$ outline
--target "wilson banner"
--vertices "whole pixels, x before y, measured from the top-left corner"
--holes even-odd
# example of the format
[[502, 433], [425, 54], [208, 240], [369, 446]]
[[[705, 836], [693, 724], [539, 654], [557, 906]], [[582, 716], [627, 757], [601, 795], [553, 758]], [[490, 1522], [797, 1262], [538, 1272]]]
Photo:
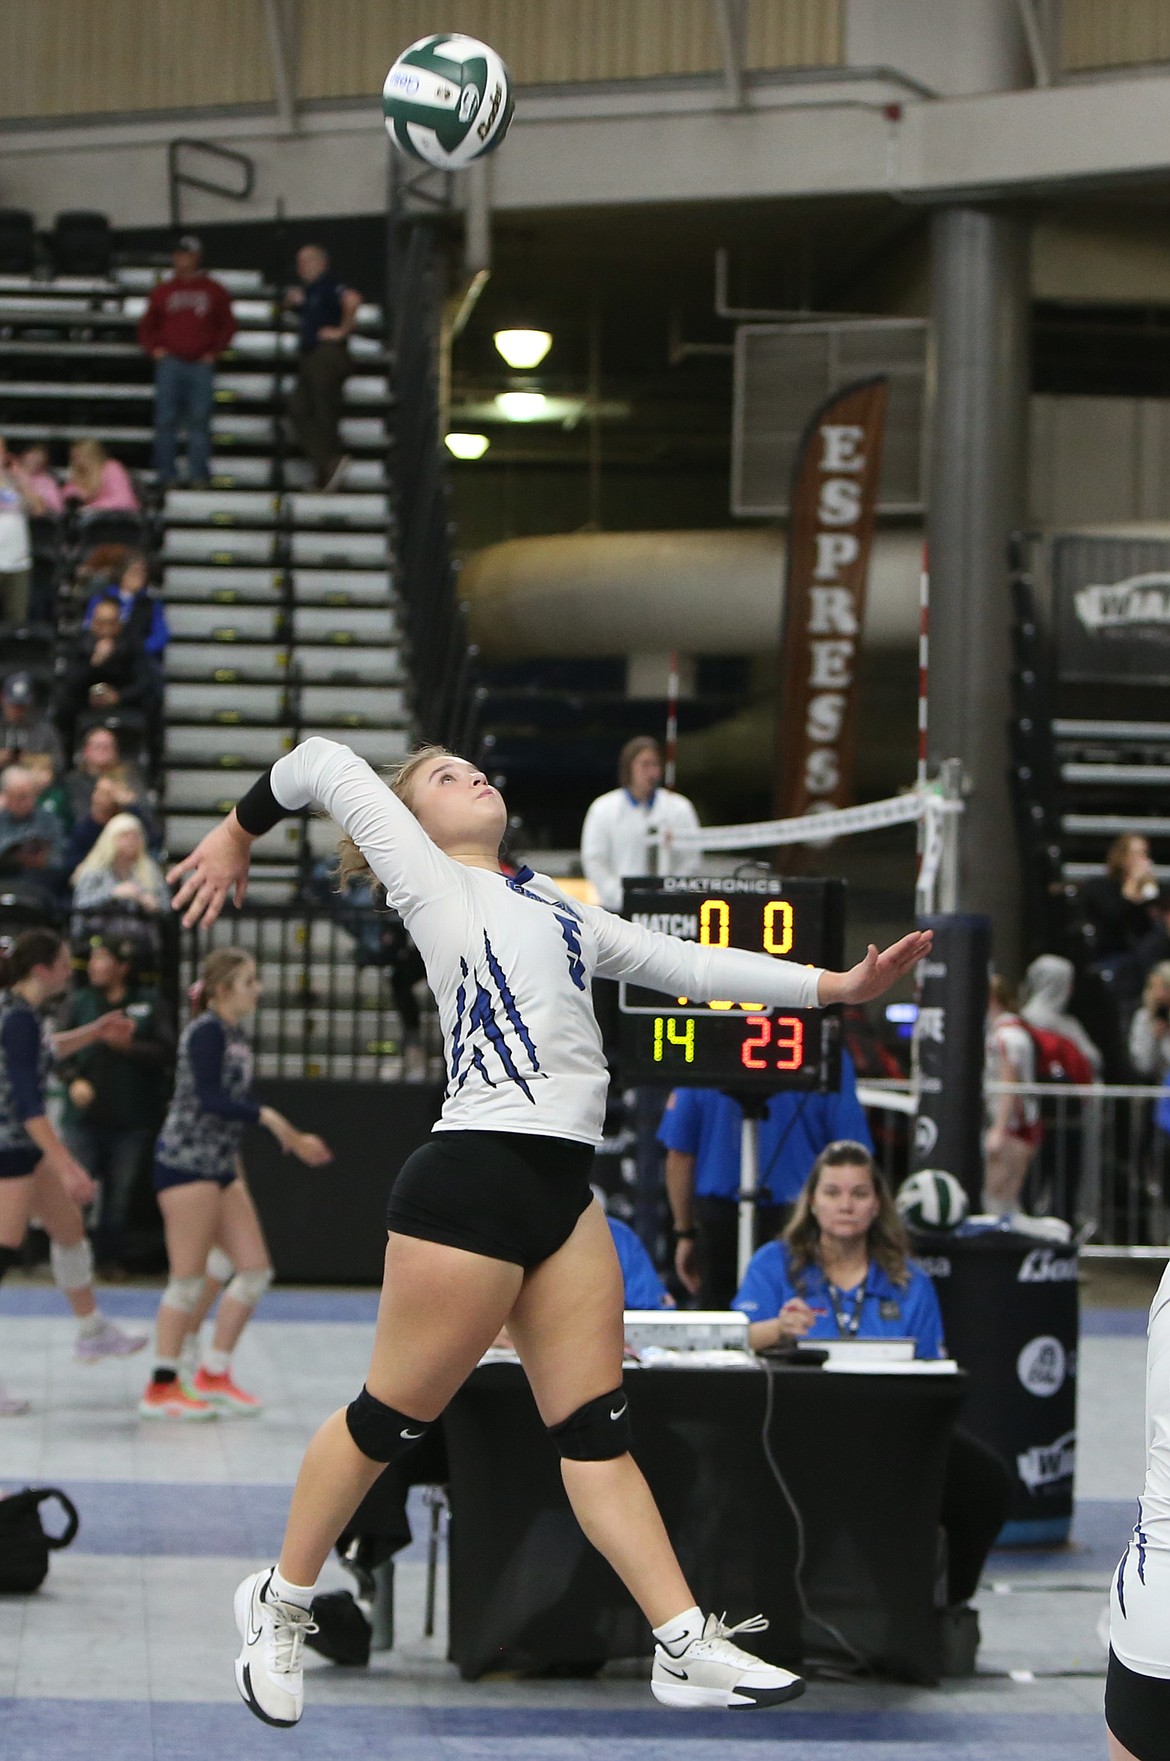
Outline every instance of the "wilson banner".
[[1062, 681], [1164, 686], [1170, 682], [1170, 546], [1165, 539], [1124, 534], [1068, 534], [1055, 538], [1052, 549], [1053, 618], [1058, 676]]
[[781, 818], [823, 812], [850, 804], [858, 706], [857, 672], [887, 404], [888, 379], [880, 376], [852, 383], [826, 400], [807, 426], [795, 463], [788, 539], [776, 777], [776, 812]]

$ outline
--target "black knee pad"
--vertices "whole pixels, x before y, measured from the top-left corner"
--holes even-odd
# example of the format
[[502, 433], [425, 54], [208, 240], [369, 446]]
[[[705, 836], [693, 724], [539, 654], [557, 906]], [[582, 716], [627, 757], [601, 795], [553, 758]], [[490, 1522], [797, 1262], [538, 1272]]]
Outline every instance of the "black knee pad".
[[585, 1403], [567, 1418], [548, 1429], [564, 1459], [590, 1461], [614, 1459], [628, 1452], [632, 1444], [632, 1435], [628, 1415], [628, 1402], [624, 1388], [619, 1385], [614, 1391]]
[[430, 1424], [404, 1415], [375, 1398], [364, 1386], [359, 1396], [346, 1408], [346, 1422], [351, 1438], [362, 1453], [375, 1462], [388, 1463], [408, 1453], [428, 1432]]
[[20, 1250], [6, 1246], [0, 1244], [0, 1280], [2, 1280], [7, 1272], [20, 1263], [22, 1256]]

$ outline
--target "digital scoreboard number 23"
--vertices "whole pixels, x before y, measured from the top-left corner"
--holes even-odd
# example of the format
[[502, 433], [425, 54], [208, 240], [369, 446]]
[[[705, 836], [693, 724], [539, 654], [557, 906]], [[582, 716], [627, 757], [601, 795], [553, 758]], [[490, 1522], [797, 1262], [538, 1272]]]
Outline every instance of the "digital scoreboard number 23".
[[[759, 1000], [669, 998], [634, 984], [620, 986], [621, 1069], [624, 1082], [775, 1092], [783, 1089], [826, 1090], [840, 1083], [839, 1021], [835, 1011], [769, 1009]], [[711, 947], [736, 947], [807, 965], [841, 967], [843, 953], [844, 883], [836, 880], [786, 879], [769, 873], [726, 877], [659, 877], [626, 881], [623, 914], [638, 924]]]

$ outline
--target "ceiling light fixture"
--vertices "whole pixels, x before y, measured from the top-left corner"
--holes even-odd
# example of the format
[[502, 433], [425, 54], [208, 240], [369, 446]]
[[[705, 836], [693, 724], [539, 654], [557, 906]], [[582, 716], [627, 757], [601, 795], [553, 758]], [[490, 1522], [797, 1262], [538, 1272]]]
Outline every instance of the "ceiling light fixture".
[[491, 444], [488, 436], [479, 433], [459, 432], [446, 433], [444, 442], [448, 450], [456, 459], [472, 461], [477, 460], [485, 454]]
[[493, 340], [497, 350], [509, 367], [518, 370], [533, 369], [541, 363], [551, 348], [553, 338], [550, 332], [534, 328], [518, 327], [498, 330], [494, 333]]
[[538, 392], [510, 391], [497, 394], [495, 401], [497, 408], [504, 417], [510, 421], [523, 422], [537, 420], [545, 415], [548, 401], [544, 394]]

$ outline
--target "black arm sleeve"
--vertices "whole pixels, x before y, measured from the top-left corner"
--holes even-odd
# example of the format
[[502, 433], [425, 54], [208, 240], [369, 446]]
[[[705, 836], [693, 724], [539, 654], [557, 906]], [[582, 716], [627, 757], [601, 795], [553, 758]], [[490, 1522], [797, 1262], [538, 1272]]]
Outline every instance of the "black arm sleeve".
[[288, 810], [282, 807], [272, 790], [270, 770], [256, 781], [236, 805], [236, 817], [241, 827], [250, 835], [258, 837], [269, 831], [288, 815]]

